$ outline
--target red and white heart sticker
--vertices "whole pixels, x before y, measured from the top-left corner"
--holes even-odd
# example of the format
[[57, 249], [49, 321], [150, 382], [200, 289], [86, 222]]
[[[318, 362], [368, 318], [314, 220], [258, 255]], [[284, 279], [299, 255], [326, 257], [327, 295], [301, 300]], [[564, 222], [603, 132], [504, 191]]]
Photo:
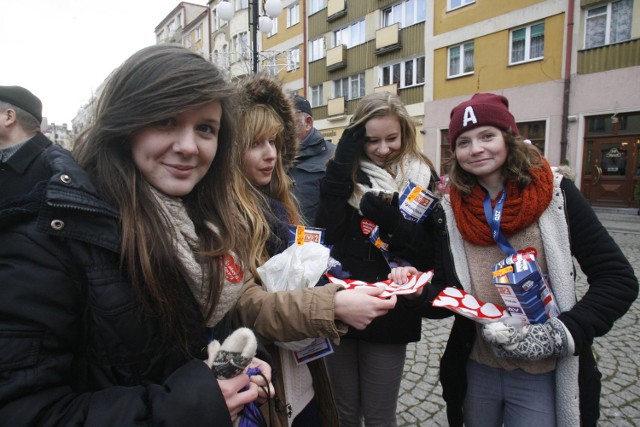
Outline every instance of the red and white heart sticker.
[[404, 284], [397, 284], [390, 279], [373, 283], [358, 280], [346, 279], [340, 279], [326, 273], [326, 275], [330, 282], [340, 285], [347, 289], [354, 289], [362, 287], [373, 287], [382, 288], [385, 290], [377, 297], [382, 298], [386, 298], [392, 295], [405, 295], [414, 293], [430, 282], [433, 276], [433, 270], [421, 273], [417, 275], [410, 276], [408, 282]]
[[447, 287], [441, 291], [439, 295], [434, 300], [432, 306], [446, 308], [480, 323], [489, 323], [498, 320], [510, 317], [508, 311], [504, 308], [491, 303], [485, 303], [479, 300], [472, 295], [460, 289], [452, 287]]

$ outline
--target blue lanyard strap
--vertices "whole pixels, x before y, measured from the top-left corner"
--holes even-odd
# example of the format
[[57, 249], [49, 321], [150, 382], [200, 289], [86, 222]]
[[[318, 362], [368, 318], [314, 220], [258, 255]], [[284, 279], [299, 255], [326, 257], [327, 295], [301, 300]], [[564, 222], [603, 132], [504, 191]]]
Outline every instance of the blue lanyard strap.
[[492, 232], [492, 236], [501, 250], [508, 255], [512, 255], [516, 253], [515, 249], [511, 245], [508, 241], [502, 234], [500, 230], [501, 219], [504, 202], [506, 198], [506, 188], [501, 193], [496, 203], [495, 209], [492, 209], [491, 204], [491, 199], [488, 192], [486, 193], [483, 204], [487, 222]]

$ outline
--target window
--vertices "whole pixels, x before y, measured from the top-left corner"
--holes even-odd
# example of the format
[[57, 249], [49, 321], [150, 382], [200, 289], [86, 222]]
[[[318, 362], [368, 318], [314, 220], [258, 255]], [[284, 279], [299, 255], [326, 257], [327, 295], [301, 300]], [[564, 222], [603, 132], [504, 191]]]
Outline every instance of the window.
[[300, 68], [300, 49], [298, 48], [293, 48], [288, 51], [287, 56], [287, 70], [290, 71]]
[[220, 22], [218, 14], [217, 8], [212, 10], [212, 31], [215, 31], [219, 30], [220, 26]]
[[365, 21], [361, 20], [341, 29], [334, 31], [334, 46], [345, 45], [349, 48], [361, 44], [365, 42]]
[[426, 2], [422, 0], [406, 0], [402, 2], [383, 10], [382, 15], [383, 22], [381, 26], [386, 27], [399, 22], [401, 28], [407, 27], [416, 23], [425, 21], [426, 17]]
[[319, 11], [325, 7], [324, 4], [324, 0], [310, 0], [309, 3], [309, 14], [313, 14]]
[[447, 11], [451, 11], [452, 10], [457, 9], [470, 4], [475, 3], [475, 0], [448, 0], [447, 3]]
[[309, 41], [308, 53], [309, 57], [309, 62], [312, 62], [322, 58], [325, 56], [325, 41], [324, 37], [322, 37], [317, 39]]
[[228, 45], [224, 43], [223, 47], [222, 60], [222, 64], [224, 67], [225, 68], [229, 68], [229, 58]]
[[539, 23], [533, 25], [521, 28], [511, 31], [511, 41], [510, 64], [514, 64], [544, 58], [544, 23]]
[[173, 20], [168, 24], [167, 28], [169, 33], [174, 33], [176, 30], [176, 24], [175, 20]]
[[277, 62], [277, 58], [278, 57], [274, 56], [273, 57], [266, 59], [263, 63], [263, 70], [264, 70], [271, 76], [277, 76], [279, 67]]
[[323, 105], [324, 100], [323, 93], [323, 85], [321, 84], [316, 86], [311, 87], [311, 94], [310, 103], [312, 107], [316, 107], [322, 105]]
[[197, 42], [201, 41], [202, 37], [202, 26], [198, 26], [195, 30], [195, 38], [196, 42]]
[[267, 34], [267, 37], [272, 37], [272, 36], [277, 34], [278, 32], [278, 17], [276, 17], [271, 19], [272, 23], [272, 27], [271, 31]]
[[299, 4], [295, 4], [287, 8], [287, 28], [299, 23], [300, 21], [300, 9]]
[[347, 77], [333, 81], [334, 85], [334, 98], [344, 97], [348, 100], [360, 98], [365, 95], [365, 89], [364, 72], [356, 75]]
[[474, 69], [474, 42], [468, 42], [463, 44], [449, 48], [448, 71], [448, 77], [454, 77], [473, 73]]
[[236, 0], [236, 5], [235, 10], [239, 10], [244, 8], [248, 8], [249, 6], [249, 0]]
[[234, 54], [235, 52], [237, 60], [243, 59], [247, 59], [250, 57], [249, 52], [248, 36], [248, 32], [243, 32], [236, 35], [232, 37], [232, 47]]
[[546, 123], [545, 121], [538, 121], [536, 122], [518, 123], [517, 126], [522, 137], [531, 141], [533, 145], [537, 147], [540, 150], [541, 154], [545, 154], [545, 145]]
[[585, 48], [593, 48], [609, 44], [625, 41], [631, 39], [631, 30], [633, 10], [633, 0], [621, 0], [608, 3], [605, 5], [587, 10], [585, 26]]
[[381, 73], [379, 77], [380, 86], [392, 84], [397, 84], [401, 88], [424, 84], [425, 78], [425, 57], [420, 57], [414, 59], [408, 60], [383, 67], [380, 69]]

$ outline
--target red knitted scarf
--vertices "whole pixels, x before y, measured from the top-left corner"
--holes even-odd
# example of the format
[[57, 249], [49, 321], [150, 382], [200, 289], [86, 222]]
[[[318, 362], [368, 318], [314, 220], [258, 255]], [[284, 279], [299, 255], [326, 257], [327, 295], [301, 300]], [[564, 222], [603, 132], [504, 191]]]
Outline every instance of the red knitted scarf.
[[[500, 231], [507, 237], [523, 229], [537, 221], [551, 201], [553, 190], [553, 174], [547, 161], [543, 158], [543, 165], [530, 170], [532, 182], [521, 190], [515, 182], [510, 180], [507, 184], [506, 189], [507, 193], [502, 214]], [[451, 188], [450, 197], [452, 206], [458, 229], [465, 240], [473, 244], [483, 246], [490, 246], [495, 244], [491, 231], [486, 219], [483, 204], [486, 192], [478, 183], [469, 196], [463, 197], [455, 188]], [[495, 207], [496, 200], [492, 200], [492, 207]]]

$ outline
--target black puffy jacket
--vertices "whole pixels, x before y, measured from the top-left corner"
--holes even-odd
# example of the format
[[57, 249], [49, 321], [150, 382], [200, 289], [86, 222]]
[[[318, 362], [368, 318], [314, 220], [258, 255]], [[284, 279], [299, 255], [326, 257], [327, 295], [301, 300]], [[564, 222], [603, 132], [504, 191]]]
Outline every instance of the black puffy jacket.
[[143, 311], [128, 282], [119, 270], [119, 224], [117, 212], [98, 198], [88, 176], [75, 164], [67, 150], [52, 145], [42, 153], [52, 172], [51, 178], [38, 185], [32, 192], [11, 200], [0, 201], [0, 426], [142, 426], [231, 426], [231, 421], [224, 399], [213, 374], [199, 358], [205, 359], [206, 334], [199, 309], [189, 292], [185, 292], [191, 315], [190, 358], [177, 346], [162, 341], [162, 326], [157, 317]]

